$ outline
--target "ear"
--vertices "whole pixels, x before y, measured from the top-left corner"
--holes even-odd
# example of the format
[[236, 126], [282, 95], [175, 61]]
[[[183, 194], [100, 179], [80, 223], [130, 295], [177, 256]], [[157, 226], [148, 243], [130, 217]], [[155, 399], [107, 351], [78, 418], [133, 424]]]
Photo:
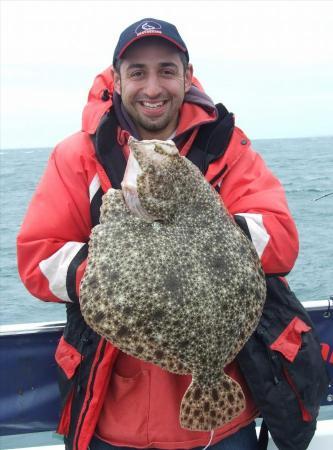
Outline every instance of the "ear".
[[192, 85], [193, 72], [193, 68], [192, 64], [188, 64], [188, 66], [185, 73], [185, 92], [187, 93], [190, 89]]
[[118, 73], [112, 66], [111, 71], [111, 73], [113, 77], [114, 86], [114, 90], [120, 95], [121, 95], [121, 82], [120, 73]]

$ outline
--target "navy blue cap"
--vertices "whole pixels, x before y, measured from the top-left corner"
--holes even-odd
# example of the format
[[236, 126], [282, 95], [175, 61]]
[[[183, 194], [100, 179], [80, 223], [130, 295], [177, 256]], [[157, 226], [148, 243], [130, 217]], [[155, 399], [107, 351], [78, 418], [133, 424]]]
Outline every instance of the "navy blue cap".
[[151, 18], [145, 18], [131, 25], [122, 32], [120, 36], [114, 52], [113, 61], [113, 65], [115, 65], [116, 61], [121, 58], [128, 47], [134, 42], [142, 38], [154, 36], [166, 39], [177, 47], [186, 55], [187, 61], [189, 61], [189, 54], [187, 48], [176, 27], [172, 24], [164, 21]]

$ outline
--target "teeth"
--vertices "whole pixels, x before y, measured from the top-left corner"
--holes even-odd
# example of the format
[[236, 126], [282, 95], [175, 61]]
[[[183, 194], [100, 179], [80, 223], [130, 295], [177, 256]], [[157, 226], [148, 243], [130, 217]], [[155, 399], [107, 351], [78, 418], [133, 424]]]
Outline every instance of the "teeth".
[[146, 107], [153, 108], [157, 108], [162, 106], [163, 104], [163, 102], [157, 103], [142, 102], [144, 103], [142, 104]]

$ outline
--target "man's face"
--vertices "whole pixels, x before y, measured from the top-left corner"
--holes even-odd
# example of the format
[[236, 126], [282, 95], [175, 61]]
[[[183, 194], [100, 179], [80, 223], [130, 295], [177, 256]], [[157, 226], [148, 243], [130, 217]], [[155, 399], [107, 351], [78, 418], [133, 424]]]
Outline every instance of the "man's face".
[[120, 67], [120, 74], [114, 72], [115, 91], [122, 96], [123, 105], [136, 125], [142, 139], [167, 139], [176, 129], [178, 120], [179, 110], [183, 102], [185, 93], [190, 89], [192, 77], [192, 65], [184, 72], [184, 68], [177, 50], [173, 45], [161, 40], [143, 39], [133, 45], [126, 51]]

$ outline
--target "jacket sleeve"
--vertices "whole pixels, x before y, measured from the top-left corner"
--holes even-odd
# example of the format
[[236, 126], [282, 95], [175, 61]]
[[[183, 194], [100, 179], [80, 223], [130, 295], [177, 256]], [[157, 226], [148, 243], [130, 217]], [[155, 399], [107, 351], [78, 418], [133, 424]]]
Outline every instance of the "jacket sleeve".
[[45, 172], [32, 199], [17, 238], [17, 253], [19, 274], [24, 284], [31, 294], [45, 301], [68, 302], [78, 301], [78, 286], [85, 268], [91, 224], [90, 214], [89, 175], [82, 156], [76, 148], [88, 144], [75, 137], [70, 138], [59, 145], [51, 155]]
[[234, 163], [230, 162], [230, 167], [221, 185], [221, 195], [226, 206], [237, 222], [251, 238], [259, 256], [264, 270], [268, 274], [285, 275], [292, 269], [298, 254], [298, 236], [295, 224], [288, 207], [284, 190], [280, 182], [266, 166], [260, 155], [253, 151], [249, 142], [242, 133], [238, 130], [234, 139], [239, 139], [240, 145], [236, 144], [238, 157]]

